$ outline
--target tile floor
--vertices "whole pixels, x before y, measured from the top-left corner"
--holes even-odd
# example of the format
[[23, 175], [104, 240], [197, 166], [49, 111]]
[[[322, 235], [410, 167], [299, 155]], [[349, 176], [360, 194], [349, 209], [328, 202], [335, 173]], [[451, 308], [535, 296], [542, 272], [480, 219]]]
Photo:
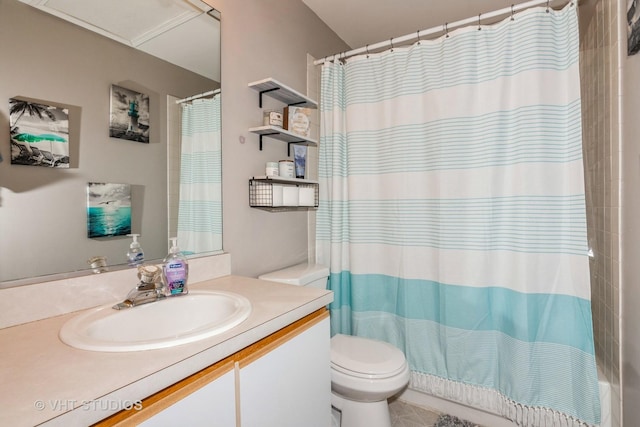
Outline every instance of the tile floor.
[[437, 412], [428, 410], [417, 406], [411, 405], [405, 402], [396, 399], [389, 402], [389, 405], [392, 427], [430, 427], [434, 425], [441, 414]]
[[[436, 422], [440, 414], [417, 406], [411, 405], [405, 402], [395, 399], [390, 402], [389, 407], [392, 427], [432, 427]], [[339, 427], [339, 412], [333, 409], [332, 427]]]

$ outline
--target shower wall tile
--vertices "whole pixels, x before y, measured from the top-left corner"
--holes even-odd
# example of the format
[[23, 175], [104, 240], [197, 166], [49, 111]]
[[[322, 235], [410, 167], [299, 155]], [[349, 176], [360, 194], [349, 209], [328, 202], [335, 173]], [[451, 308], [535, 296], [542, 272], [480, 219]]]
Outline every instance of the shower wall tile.
[[592, 308], [595, 346], [598, 363], [612, 386], [612, 421], [614, 427], [620, 426], [620, 305], [620, 257], [619, 210], [621, 184], [620, 171], [620, 131], [621, 121], [618, 100], [620, 96], [619, 90], [618, 41], [620, 35], [618, 2], [614, 0], [599, 0], [595, 5], [595, 10], [591, 18], [581, 21], [581, 58], [580, 63], [583, 112], [583, 136], [589, 246], [594, 255], [590, 262]]

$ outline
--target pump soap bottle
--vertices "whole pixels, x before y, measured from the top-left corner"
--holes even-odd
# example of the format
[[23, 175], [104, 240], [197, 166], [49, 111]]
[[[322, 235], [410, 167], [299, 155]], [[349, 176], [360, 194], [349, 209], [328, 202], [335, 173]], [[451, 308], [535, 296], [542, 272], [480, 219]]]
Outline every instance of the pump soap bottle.
[[170, 296], [173, 295], [188, 294], [187, 284], [188, 272], [188, 264], [186, 259], [177, 246], [177, 237], [171, 237], [171, 247], [169, 253], [163, 261], [163, 278], [167, 291]]
[[138, 243], [137, 238], [141, 235], [137, 234], [128, 234], [127, 236], [133, 237], [133, 241], [130, 245], [129, 251], [127, 253], [127, 257], [128, 265], [134, 267], [142, 265], [144, 261], [144, 254], [139, 242]]

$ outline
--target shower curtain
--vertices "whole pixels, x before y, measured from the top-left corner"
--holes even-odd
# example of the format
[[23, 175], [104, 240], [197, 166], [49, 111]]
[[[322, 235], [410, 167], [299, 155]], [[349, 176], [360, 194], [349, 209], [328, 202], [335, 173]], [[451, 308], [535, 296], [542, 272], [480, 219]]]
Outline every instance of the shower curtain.
[[599, 424], [600, 412], [591, 315], [582, 155], [577, 11], [572, 3], [559, 11], [532, 8], [491, 26], [463, 28], [434, 40], [323, 65], [321, 86], [320, 205], [317, 215], [317, 261], [330, 267], [329, 288], [335, 292], [331, 310], [332, 333], [344, 333], [388, 341], [403, 350], [412, 369], [410, 387], [496, 413], [525, 426]]
[[181, 151], [178, 220], [178, 244], [182, 252], [186, 254], [200, 253], [221, 250], [222, 246], [221, 162], [221, 134], [220, 95], [216, 94], [213, 98], [195, 100], [182, 106]]

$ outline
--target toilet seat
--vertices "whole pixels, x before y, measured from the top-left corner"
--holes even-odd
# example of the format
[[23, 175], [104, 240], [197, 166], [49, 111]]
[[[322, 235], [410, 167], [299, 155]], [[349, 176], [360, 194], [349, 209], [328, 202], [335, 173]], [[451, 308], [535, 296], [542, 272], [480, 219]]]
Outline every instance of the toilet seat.
[[354, 377], [370, 379], [383, 379], [395, 376], [406, 370], [406, 360], [404, 354], [399, 349], [388, 343], [361, 337], [338, 334], [331, 338], [331, 367], [335, 370]]

